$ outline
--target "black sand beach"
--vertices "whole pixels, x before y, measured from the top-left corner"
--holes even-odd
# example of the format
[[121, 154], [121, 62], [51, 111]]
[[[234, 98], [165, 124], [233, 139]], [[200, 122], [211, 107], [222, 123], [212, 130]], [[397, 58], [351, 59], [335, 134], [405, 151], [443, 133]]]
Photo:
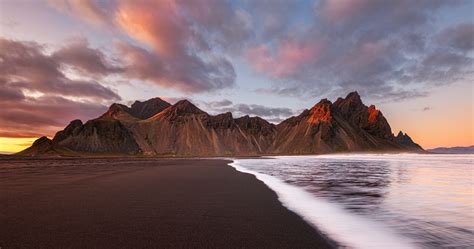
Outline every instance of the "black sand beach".
[[0, 159], [0, 248], [277, 248], [331, 248], [330, 244], [312, 227], [280, 204], [275, 193], [251, 175], [241, 173], [226, 165], [229, 161], [216, 159], [130, 159], [105, 158], [107, 159]]

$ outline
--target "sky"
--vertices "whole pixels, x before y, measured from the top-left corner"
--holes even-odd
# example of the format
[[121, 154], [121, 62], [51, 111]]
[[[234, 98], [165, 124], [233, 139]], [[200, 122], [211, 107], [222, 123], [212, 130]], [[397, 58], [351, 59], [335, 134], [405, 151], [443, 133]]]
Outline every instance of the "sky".
[[402, 130], [425, 148], [445, 146], [466, 146], [474, 144], [474, 89], [474, 1], [413, 0], [259, 0], [255, 1], [195, 0], [0, 0], [0, 152], [14, 152], [26, 148], [37, 138], [45, 135], [51, 137], [74, 119], [88, 120], [98, 117], [113, 103], [129, 104], [136, 100], [145, 100], [157, 96], [172, 103], [185, 98], [211, 114], [229, 111], [236, 117], [245, 115], [260, 116], [272, 122], [277, 123], [310, 107], [323, 98], [333, 101], [357, 90], [366, 105], [375, 104], [388, 120], [394, 133]]

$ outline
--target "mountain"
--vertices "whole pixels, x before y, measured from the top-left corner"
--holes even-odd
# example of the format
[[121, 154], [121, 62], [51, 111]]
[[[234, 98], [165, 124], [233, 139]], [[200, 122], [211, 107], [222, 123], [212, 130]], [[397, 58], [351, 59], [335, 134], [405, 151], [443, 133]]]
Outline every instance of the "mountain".
[[340, 152], [404, 150], [404, 147], [395, 141], [389, 125], [382, 113], [373, 106], [368, 107], [363, 104], [357, 92], [349, 94], [345, 99], [339, 98], [334, 104], [325, 98], [310, 109], [303, 111], [300, 115], [288, 119], [277, 125], [277, 136], [273, 148], [274, 152], [280, 154], [306, 154]]
[[396, 137], [392, 134], [390, 126], [380, 110], [373, 106], [364, 105], [358, 93], [354, 91], [345, 98], [339, 98], [334, 102], [324, 99], [297, 116], [291, 117], [277, 125], [272, 124], [262, 118], [245, 116], [234, 118], [230, 112], [217, 115], [210, 115], [187, 100], [182, 100], [173, 105], [159, 98], [154, 98], [143, 102], [137, 101], [129, 107], [121, 104], [112, 104], [104, 114], [83, 124], [80, 120], [74, 120], [63, 130], [58, 132], [52, 140], [41, 138], [41, 142], [35, 143], [20, 155], [37, 155], [43, 153], [68, 154], [72, 153], [83, 154], [139, 155], [160, 156], [217, 156], [275, 154], [289, 155], [294, 154], [311, 154], [343, 152], [394, 151], [424, 151], [408, 135], [401, 133]]
[[48, 138], [44, 136], [35, 141], [32, 145], [32, 146], [18, 153], [17, 154], [17, 155], [24, 156], [46, 156], [50, 157], [69, 156], [79, 156], [79, 154], [66, 148], [60, 146], [55, 144]]
[[251, 118], [247, 122], [243, 119], [234, 119], [230, 112], [213, 116], [208, 114], [197, 107], [187, 100], [182, 100], [171, 106], [154, 116], [141, 122], [137, 122], [129, 126], [130, 131], [134, 134], [136, 140], [144, 155], [169, 155], [192, 156], [231, 155], [244, 155], [264, 153], [268, 147], [271, 135], [261, 131], [263, 127], [272, 127], [272, 125], [263, 119]]
[[405, 135], [401, 130], [395, 138], [395, 139], [399, 144], [403, 145], [408, 148], [412, 149], [416, 151], [424, 151], [424, 150], [419, 144], [415, 143], [409, 135], [405, 133]]
[[461, 146], [455, 147], [440, 147], [432, 149], [428, 149], [427, 151], [432, 153], [445, 154], [474, 154], [474, 145], [470, 146], [462, 147]]

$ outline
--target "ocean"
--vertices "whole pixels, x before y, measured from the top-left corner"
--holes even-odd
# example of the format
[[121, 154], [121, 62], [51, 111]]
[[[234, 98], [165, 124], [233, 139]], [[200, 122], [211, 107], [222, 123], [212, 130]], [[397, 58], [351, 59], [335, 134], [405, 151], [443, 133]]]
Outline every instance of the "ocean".
[[283, 205], [299, 215], [323, 233], [343, 247], [354, 248], [474, 248], [474, 155], [395, 154], [347, 154], [341, 155], [296, 156], [264, 157], [260, 159], [235, 159], [231, 165], [239, 171], [253, 174], [276, 192]]

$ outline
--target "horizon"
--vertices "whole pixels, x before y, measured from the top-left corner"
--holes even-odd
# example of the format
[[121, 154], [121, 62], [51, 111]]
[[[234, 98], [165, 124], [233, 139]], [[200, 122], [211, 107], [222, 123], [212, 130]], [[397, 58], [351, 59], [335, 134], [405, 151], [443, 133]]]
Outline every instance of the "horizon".
[[103, 1], [7, 1], [0, 2], [0, 101], [4, 109], [0, 114], [0, 151], [17, 152], [29, 146], [37, 138], [43, 136], [51, 137], [74, 119], [85, 121], [98, 117], [113, 103], [131, 104], [135, 101], [159, 97], [171, 103], [179, 99], [188, 99], [201, 109], [211, 114], [230, 111], [235, 118], [246, 115], [257, 116], [277, 124], [326, 98], [333, 102], [338, 97], [344, 97], [350, 92], [357, 91], [367, 106], [374, 104], [385, 116], [394, 134], [401, 130], [426, 149], [441, 147], [470, 146], [474, 144], [473, 64], [474, 60], [474, 1], [331, 1], [228, 1], [208, 0], [188, 2], [174, 1]]

